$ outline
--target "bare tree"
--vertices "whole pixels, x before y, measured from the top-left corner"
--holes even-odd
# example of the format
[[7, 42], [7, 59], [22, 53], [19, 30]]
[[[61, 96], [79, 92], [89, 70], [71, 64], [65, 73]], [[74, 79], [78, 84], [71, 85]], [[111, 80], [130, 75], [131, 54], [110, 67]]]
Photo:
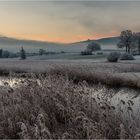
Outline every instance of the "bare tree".
[[124, 48], [125, 46], [126, 49], [126, 53], [130, 53], [131, 49], [133, 46], [133, 34], [131, 30], [125, 30], [127, 31], [122, 31], [120, 35], [120, 42], [116, 45], [120, 48]]
[[140, 55], [140, 33], [138, 33], [138, 51]]
[[135, 45], [138, 49], [138, 53], [140, 54], [140, 32], [136, 32], [138, 33], [134, 33], [133, 37], [134, 36]]

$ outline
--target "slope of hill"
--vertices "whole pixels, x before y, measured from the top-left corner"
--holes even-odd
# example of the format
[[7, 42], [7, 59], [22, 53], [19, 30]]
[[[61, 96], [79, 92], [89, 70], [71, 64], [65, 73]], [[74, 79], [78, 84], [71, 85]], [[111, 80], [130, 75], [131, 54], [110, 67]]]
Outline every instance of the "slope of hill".
[[76, 45], [77, 43], [77, 45], [80, 44], [86, 44], [86, 45], [92, 41], [94, 41], [100, 44], [103, 50], [114, 50], [119, 48], [117, 48], [117, 44], [119, 41], [119, 37], [110, 37], [106, 38], [103, 38], [95, 40], [90, 40], [90, 39], [82, 41], [76, 43], [72, 43]]
[[[86, 48], [87, 44], [92, 40], [89, 40], [73, 43], [66, 44], [62, 43], [58, 43], [38, 41], [32, 40], [27, 40], [12, 38], [1, 36], [0, 37], [0, 48], [14, 52], [18, 52], [21, 47], [23, 46], [26, 51], [31, 52], [38, 52], [39, 49], [44, 49], [48, 51], [61, 52], [59, 51], [72, 52], [78, 52], [82, 51]], [[108, 38], [105, 38], [97, 40], [93, 40], [101, 44], [103, 50], [104, 49], [116, 49], [116, 45], [119, 39], [117, 38], [119, 37], [112, 37]]]
[[29, 51], [37, 51], [41, 48], [43, 49], [47, 49], [48, 47], [63, 46], [63, 44], [57, 43], [39, 41], [31, 40], [26, 40], [13, 38], [5, 37], [0, 37], [0, 48], [6, 49], [11, 51], [16, 52], [22, 47], [23, 47]]
[[119, 41], [119, 37], [110, 37], [108, 38], [104, 38], [96, 40], [98, 42], [101, 44], [105, 44], [103, 45], [108, 44], [106, 45], [111, 44], [117, 44]]
[[89, 39], [82, 41], [76, 43], [88, 43], [92, 41], [95, 41], [102, 44], [117, 44], [119, 40], [119, 37], [109, 37], [107, 38], [103, 38], [95, 40], [91, 40]]

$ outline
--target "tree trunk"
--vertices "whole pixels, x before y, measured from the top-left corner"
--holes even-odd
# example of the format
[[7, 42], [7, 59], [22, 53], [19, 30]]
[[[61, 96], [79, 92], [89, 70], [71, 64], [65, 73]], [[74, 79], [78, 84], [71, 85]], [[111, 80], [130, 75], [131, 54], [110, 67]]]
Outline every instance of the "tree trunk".
[[127, 44], [127, 51], [129, 55], [130, 53], [130, 46], [131, 45]]
[[126, 48], [126, 54], [128, 50], [128, 49], [127, 45]]
[[139, 37], [138, 48], [138, 52], [140, 56], [140, 39]]
[[128, 54], [130, 54], [130, 47], [128, 47]]

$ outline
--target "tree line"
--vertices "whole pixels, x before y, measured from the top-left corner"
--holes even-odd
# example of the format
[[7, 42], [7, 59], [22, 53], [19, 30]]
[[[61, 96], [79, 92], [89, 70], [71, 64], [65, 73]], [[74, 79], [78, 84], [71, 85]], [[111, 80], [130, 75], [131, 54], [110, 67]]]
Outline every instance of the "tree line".
[[21, 52], [14, 53], [7, 50], [0, 49], [0, 58], [10, 58], [21, 57], [19, 58], [23, 60], [26, 59], [26, 53], [24, 49], [23, 50], [23, 46], [20, 51]]
[[7, 50], [0, 49], [0, 58], [10, 58], [17, 57], [17, 53], [13, 53]]

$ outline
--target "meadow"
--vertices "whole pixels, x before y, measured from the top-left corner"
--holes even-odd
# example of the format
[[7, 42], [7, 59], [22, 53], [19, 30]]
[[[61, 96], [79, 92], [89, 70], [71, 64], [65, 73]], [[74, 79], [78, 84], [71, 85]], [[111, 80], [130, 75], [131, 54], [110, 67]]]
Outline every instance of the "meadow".
[[117, 63], [109, 63], [105, 61], [97, 62], [92, 61], [92, 59], [88, 60], [84, 59], [78, 60], [61, 60], [63, 59], [57, 60], [27, 60], [23, 61], [19, 60], [12, 60], [6, 59], [8, 60], [1, 60], [0, 63], [0, 74], [1, 76], [5, 75], [9, 75], [13, 73], [23, 77], [30, 76], [32, 73], [37, 75], [41, 73], [42, 74], [44, 74], [44, 76], [49, 73], [50, 74], [56, 74], [60, 75], [67, 76], [75, 82], [77, 82], [85, 80], [90, 84], [91, 83], [100, 83], [112, 86], [126, 86], [130, 87], [139, 88], [140, 86], [140, 82], [139, 77], [140, 67], [139, 63], [138, 63], [134, 61], [126, 62], [121, 61]]
[[50, 54], [46, 55], [38, 56], [34, 56], [28, 57], [28, 60], [53, 60], [51, 59], [56, 60], [56, 59], [63, 60], [61, 59], [66, 60], [64, 59], [69, 60], [74, 60], [89, 59], [96, 59], [94, 60], [99, 59], [105, 59], [107, 56], [109, 52], [107, 51], [108, 52], [104, 52], [104, 54], [100, 55], [96, 54], [92, 55], [81, 55], [80, 53], [74, 52], [68, 52], [52, 54], [48, 55]]
[[73, 139], [140, 139], [140, 61], [140, 33], [139, 29], [140, 21], [138, 13], [140, 13], [140, 2], [132, 1], [83, 1], [51, 0], [49, 1], [29, 0], [11, 1], [0, 1], [0, 16], [1, 20], [0, 25], [0, 139], [21, 139], [25, 140], [36, 139], [59, 139], [57, 140]]
[[[139, 111], [135, 106], [140, 102], [134, 102], [134, 98], [138, 99], [139, 90], [139, 79], [140, 65], [137, 63], [126, 63], [122, 62], [116, 63], [98, 62], [98, 63], [87, 60], [76, 61], [76, 60], [35, 60], [1, 60], [0, 63], [1, 85], [0, 94], [0, 137], [2, 139], [16, 138], [25, 139], [32, 138], [39, 139], [44, 138], [74, 139], [79, 138], [110, 139], [138, 138], [140, 137], [139, 126]], [[122, 98], [126, 92], [130, 97], [126, 99]], [[118, 101], [116, 105], [116, 99], [112, 100], [116, 95], [121, 95], [117, 97]], [[1, 80], [4, 76], [6, 80]]]

